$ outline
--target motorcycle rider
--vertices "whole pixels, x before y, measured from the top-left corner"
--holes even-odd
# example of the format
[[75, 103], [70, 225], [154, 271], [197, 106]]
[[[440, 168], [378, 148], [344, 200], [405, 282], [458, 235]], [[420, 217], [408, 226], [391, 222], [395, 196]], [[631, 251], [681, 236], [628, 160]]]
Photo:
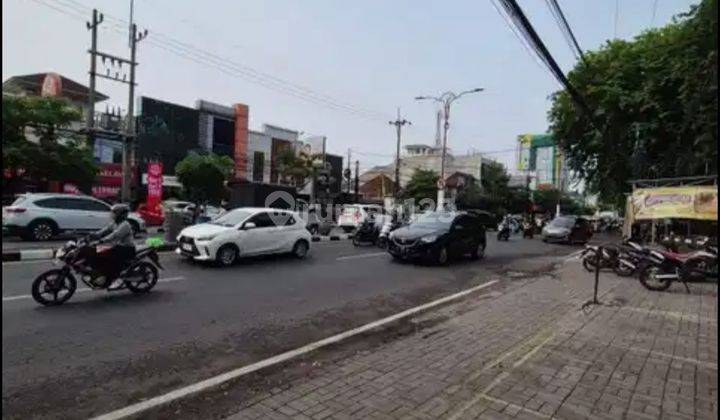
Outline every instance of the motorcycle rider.
[[91, 234], [90, 237], [94, 239], [99, 239], [98, 244], [109, 244], [113, 246], [110, 249], [96, 255], [95, 262], [101, 274], [95, 281], [98, 285], [103, 285], [110, 279], [116, 279], [110, 287], [113, 287], [122, 281], [116, 278], [127, 262], [135, 256], [135, 246], [133, 242], [133, 233], [132, 228], [127, 220], [129, 213], [129, 207], [123, 204], [116, 204], [111, 207], [111, 214], [112, 222], [102, 229]]
[[501, 239], [500, 238], [504, 236], [509, 239], [509, 237], [511, 233], [511, 220], [509, 215], [505, 215], [502, 220], [499, 226], [498, 235], [497, 235], [499, 240]]

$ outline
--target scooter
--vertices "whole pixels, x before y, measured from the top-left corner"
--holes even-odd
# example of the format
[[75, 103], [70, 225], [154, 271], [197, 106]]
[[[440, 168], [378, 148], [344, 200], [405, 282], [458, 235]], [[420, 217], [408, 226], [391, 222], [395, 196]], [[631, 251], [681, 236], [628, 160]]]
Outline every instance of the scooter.
[[509, 223], [505, 222], [504, 222], [498, 227], [497, 240], [500, 241], [509, 241], [511, 230]]
[[[154, 287], [158, 280], [158, 269], [163, 269], [156, 251], [153, 247], [144, 248], [137, 251], [133, 259], [127, 262], [116, 278], [107, 278], [100, 285], [97, 280], [102, 275], [95, 265], [95, 256], [104, 252], [97, 244], [86, 239], [81, 239], [77, 241], [69, 241], [55, 253], [56, 263], [62, 264], [62, 268], [54, 268], [39, 275], [33, 282], [31, 288], [33, 300], [45, 306], [56, 306], [62, 304], [71, 298], [76, 290], [77, 284], [75, 274], [79, 275], [82, 282], [86, 284], [90, 289], [113, 291], [128, 289], [134, 293], [147, 293]], [[110, 287], [118, 277], [122, 282], [118, 287]]]
[[376, 245], [379, 235], [379, 231], [376, 225], [374, 220], [365, 219], [360, 225], [354, 234], [352, 240], [353, 246], [359, 246], [363, 244], [369, 244]]

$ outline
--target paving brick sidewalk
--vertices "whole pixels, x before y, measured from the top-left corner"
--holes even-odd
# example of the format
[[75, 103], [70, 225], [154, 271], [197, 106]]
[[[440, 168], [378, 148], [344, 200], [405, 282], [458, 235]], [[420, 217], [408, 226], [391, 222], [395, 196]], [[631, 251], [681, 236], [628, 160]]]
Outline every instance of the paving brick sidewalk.
[[681, 286], [674, 286], [668, 293], [648, 292], [635, 279], [620, 279], [611, 274], [602, 274], [600, 292], [604, 305], [579, 310], [592, 291], [591, 277], [574, 262], [567, 263], [553, 276], [539, 277], [499, 295], [478, 296], [424, 315], [413, 322], [443, 320], [431, 327], [318, 369], [310, 378], [299, 380], [246, 401], [231, 419], [346, 419], [355, 418], [394, 419], [557, 418], [561, 419], [678, 418], [717, 418], [717, 285], [692, 285], [693, 294], [686, 294]]

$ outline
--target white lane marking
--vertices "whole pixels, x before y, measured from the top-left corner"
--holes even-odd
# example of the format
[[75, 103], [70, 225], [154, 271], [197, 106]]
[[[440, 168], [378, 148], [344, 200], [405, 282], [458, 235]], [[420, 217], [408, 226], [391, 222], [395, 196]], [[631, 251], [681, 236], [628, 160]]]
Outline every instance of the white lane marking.
[[338, 261], [356, 259], [364, 258], [368, 258], [380, 256], [389, 254], [386, 252], [380, 252], [376, 253], [367, 253], [352, 255], [337, 257], [336, 260]]
[[229, 381], [270, 366], [275, 365], [360, 334], [443, 304], [460, 298], [477, 291], [481, 290], [498, 282], [498, 280], [493, 280], [471, 288], [404, 311], [393, 315], [306, 345], [297, 349], [280, 354], [243, 367], [238, 368], [198, 382], [114, 411], [95, 417], [90, 420], [115, 420], [127, 417], [170, 402], [208, 389]]
[[[3, 297], [2, 300], [3, 302], [10, 301], [26, 299], [32, 298], [32, 295], [17, 295], [13, 296]], [[175, 277], [171, 277], [159, 279], [157, 283], [163, 283], [183, 280], [186, 278], [183, 276], [179, 276]], [[82, 287], [76, 289], [75, 293], [80, 293], [89, 291], [94, 290], [86, 287]]]

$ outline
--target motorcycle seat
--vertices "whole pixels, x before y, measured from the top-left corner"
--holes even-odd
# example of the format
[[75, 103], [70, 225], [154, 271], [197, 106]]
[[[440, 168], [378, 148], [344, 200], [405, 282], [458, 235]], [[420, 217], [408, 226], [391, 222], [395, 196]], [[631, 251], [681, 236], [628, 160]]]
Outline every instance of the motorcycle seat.
[[695, 252], [687, 253], [679, 253], [668, 251], [662, 253], [666, 256], [666, 258], [681, 262], [684, 262], [691, 258], [695, 256], [696, 254]]

